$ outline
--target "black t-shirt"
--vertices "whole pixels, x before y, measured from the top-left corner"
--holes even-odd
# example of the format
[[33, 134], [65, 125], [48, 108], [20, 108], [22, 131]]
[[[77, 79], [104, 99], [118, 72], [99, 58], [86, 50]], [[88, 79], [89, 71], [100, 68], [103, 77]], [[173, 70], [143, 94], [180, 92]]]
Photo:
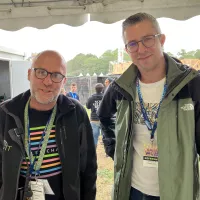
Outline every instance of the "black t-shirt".
[[[62, 183], [61, 164], [57, 146], [55, 138], [55, 125], [54, 125], [51, 131], [51, 132], [44, 157], [40, 170], [40, 176], [39, 178], [43, 179], [47, 179], [55, 195], [45, 195], [45, 200], [64, 200], [62, 189]], [[53, 110], [47, 111], [38, 111], [33, 109], [29, 109], [30, 132], [31, 144], [31, 149], [33, 153], [33, 155], [35, 155], [38, 149], [42, 134], [51, 115], [52, 111]], [[27, 164], [25, 160], [23, 160], [20, 173], [19, 187], [24, 187], [25, 181], [25, 177], [27, 169]]]
[[88, 100], [86, 104], [86, 107], [89, 109], [91, 109], [91, 114], [90, 119], [93, 121], [99, 121], [99, 117], [97, 115], [97, 111], [101, 102], [103, 97], [103, 93], [99, 93], [97, 94], [93, 94]]

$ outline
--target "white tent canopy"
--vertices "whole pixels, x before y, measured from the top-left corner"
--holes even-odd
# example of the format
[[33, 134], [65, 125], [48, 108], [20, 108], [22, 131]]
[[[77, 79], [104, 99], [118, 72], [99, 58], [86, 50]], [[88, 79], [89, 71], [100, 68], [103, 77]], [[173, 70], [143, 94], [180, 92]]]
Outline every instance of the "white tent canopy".
[[73, 26], [78, 26], [83, 24], [88, 21], [97, 21], [105, 23], [113, 23], [117, 21], [121, 20], [135, 13], [140, 12], [147, 12], [152, 14], [157, 18], [162, 17], [166, 17], [175, 19], [180, 20], [184, 20], [200, 14], [200, 0], [0, 0], [0, 29], [11, 30], [17, 30], [27, 26], [30, 27], [43, 28], [47, 28], [55, 24], [67, 24]]

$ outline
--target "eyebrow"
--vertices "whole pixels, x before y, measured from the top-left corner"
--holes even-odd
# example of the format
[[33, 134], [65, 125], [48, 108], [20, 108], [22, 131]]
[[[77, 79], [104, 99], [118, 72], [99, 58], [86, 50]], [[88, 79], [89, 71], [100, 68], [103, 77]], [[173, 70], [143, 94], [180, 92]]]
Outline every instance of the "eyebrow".
[[140, 41], [146, 37], [155, 35], [157, 34], [148, 34], [144, 36], [139, 40], [133, 40], [132, 40], [127, 43], [127, 45], [130, 43], [134, 42], [137, 43], [139, 41]]
[[[48, 70], [42, 67], [34, 67], [32, 68], [42, 69], [48, 72], [50, 72]], [[49, 73], [59, 73], [63, 75], [62, 72], [54, 71]], [[65, 76], [65, 75], [64, 74], [64, 76]]]

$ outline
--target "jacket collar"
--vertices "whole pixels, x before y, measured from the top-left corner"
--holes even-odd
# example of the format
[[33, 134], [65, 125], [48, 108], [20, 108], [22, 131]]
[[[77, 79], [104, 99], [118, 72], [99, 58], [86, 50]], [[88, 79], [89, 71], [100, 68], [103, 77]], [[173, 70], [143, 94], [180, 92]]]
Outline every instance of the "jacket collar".
[[[167, 79], [168, 89], [173, 88], [175, 85], [176, 87], [176, 80], [178, 76], [179, 78], [183, 77], [192, 70], [193, 72], [197, 74], [198, 73], [194, 70], [176, 61], [168, 55], [165, 52], [164, 55], [166, 63], [166, 67]], [[139, 71], [136, 65], [132, 64], [131, 64], [129, 68], [116, 80], [116, 83], [125, 90], [134, 96], [135, 91], [133, 91], [133, 88], [135, 88], [135, 83], [136, 79], [139, 74]]]
[[[2, 106], [2, 108], [4, 107], [7, 109], [3, 109], [7, 112], [13, 113], [14, 115], [19, 116], [24, 110], [26, 104], [30, 96], [30, 90], [27, 91], [17, 96], [10, 100], [5, 101]], [[68, 112], [69, 112], [75, 108], [75, 104], [67, 97], [63, 95], [59, 95], [57, 102], [58, 110], [58, 111], [60, 114], [64, 114]]]

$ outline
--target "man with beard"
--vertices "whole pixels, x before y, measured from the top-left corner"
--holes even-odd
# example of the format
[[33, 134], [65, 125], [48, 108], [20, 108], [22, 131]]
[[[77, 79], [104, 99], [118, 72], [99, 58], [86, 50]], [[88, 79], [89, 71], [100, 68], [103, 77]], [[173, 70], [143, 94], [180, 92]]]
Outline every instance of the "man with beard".
[[0, 200], [20, 200], [36, 198], [42, 200], [64, 200], [68, 199], [73, 200], [94, 200], [96, 193], [96, 171], [97, 169], [95, 148], [91, 126], [86, 112], [80, 103], [63, 95], [59, 95], [66, 81], [66, 63], [61, 55], [54, 51], [48, 50], [38, 54], [28, 72], [28, 78], [30, 82], [30, 90], [10, 100], [3, 103], [0, 108], [0, 152], [1, 168], [0, 181], [1, 187], [0, 196]]

